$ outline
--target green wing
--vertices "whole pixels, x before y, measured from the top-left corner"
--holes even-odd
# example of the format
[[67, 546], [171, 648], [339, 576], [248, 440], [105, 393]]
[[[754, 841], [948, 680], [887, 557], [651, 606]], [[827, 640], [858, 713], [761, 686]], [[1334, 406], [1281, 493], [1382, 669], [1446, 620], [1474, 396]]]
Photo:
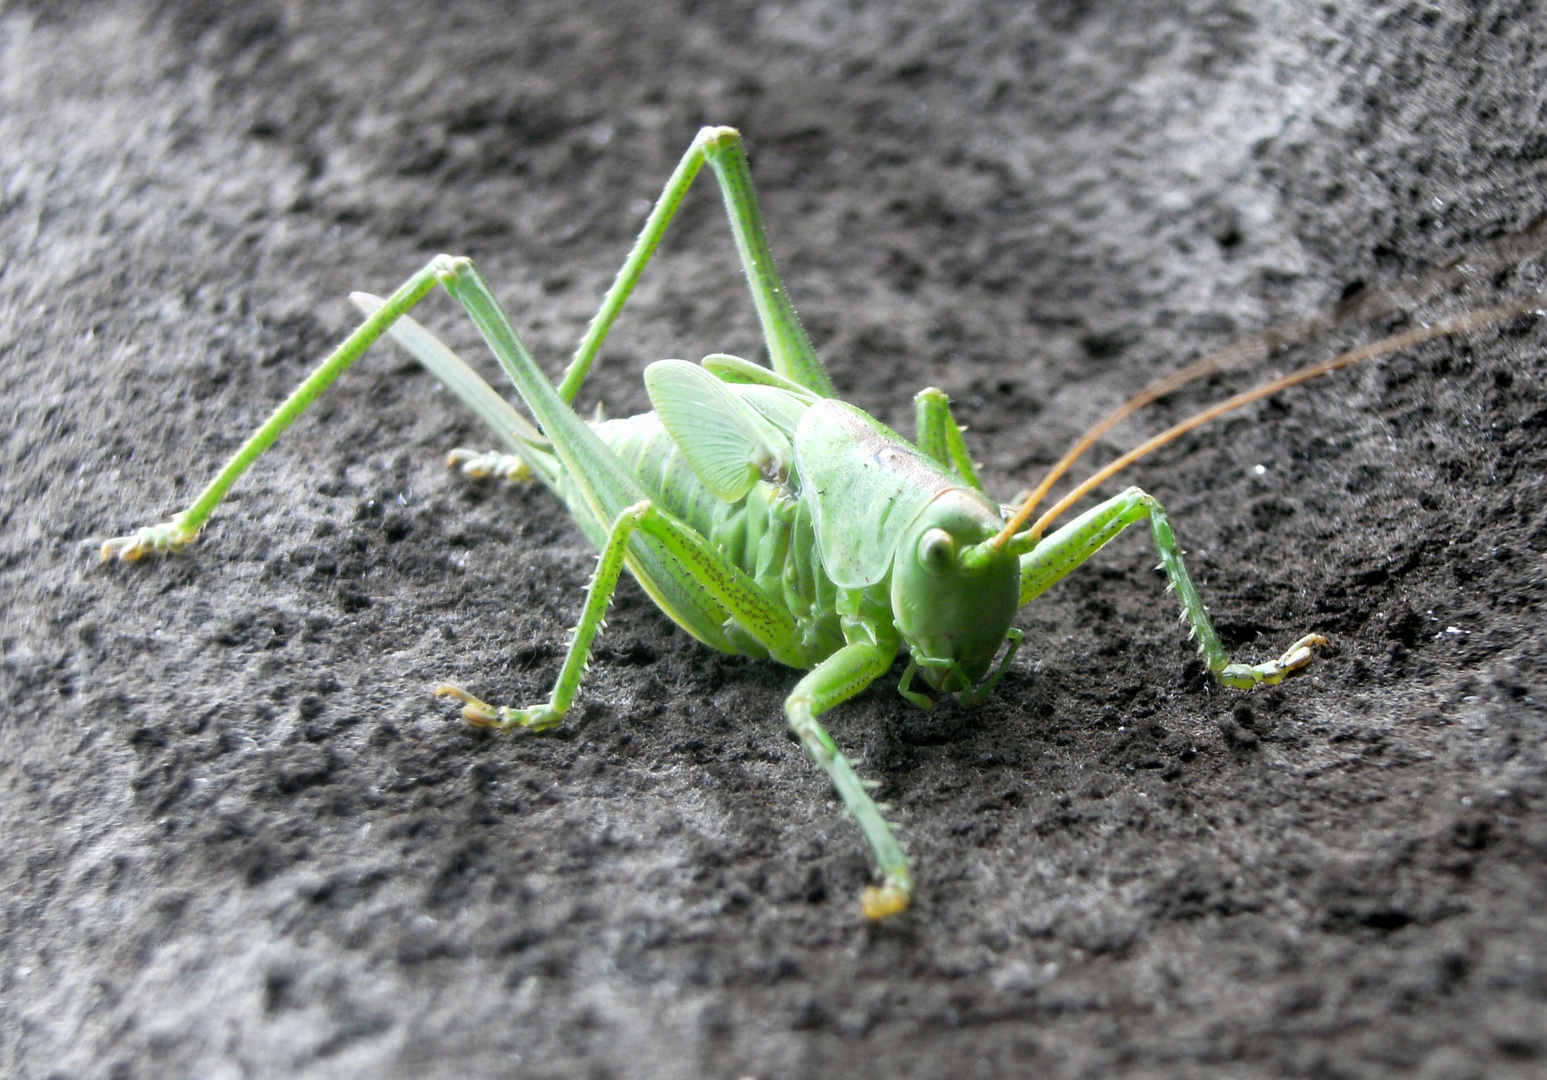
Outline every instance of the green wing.
[[745, 496], [760, 479], [783, 480], [794, 455], [788, 439], [757, 409], [743, 402], [736, 392], [700, 366], [677, 360], [662, 360], [648, 366], [643, 374], [647, 390], [661, 423], [707, 490], [722, 501], [733, 502]]
[[817, 542], [825, 570], [836, 585], [843, 588], [860, 588], [876, 584], [886, 576], [904, 531], [943, 490], [963, 487], [960, 479], [933, 462], [884, 425], [852, 405], [825, 398], [810, 406], [795, 433], [795, 459], [804, 499], [811, 507]]
[[751, 385], [738, 385], [730, 388], [740, 399], [750, 405], [789, 439], [793, 440], [798, 424], [814, 399], [808, 396], [797, 396], [771, 386]]
[[715, 375], [722, 381], [727, 383], [773, 387], [793, 394], [808, 404], [815, 402], [819, 396], [796, 382], [760, 365], [729, 354], [718, 353], [706, 355], [700, 362], [701, 366]]

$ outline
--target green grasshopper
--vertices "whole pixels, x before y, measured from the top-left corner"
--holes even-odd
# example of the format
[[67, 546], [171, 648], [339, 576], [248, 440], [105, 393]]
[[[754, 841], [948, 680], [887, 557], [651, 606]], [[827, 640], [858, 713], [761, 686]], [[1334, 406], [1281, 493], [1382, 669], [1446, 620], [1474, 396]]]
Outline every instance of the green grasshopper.
[[[1078, 446], [1018, 508], [1002, 506], [985, 495], [945, 394], [931, 387], [916, 395], [916, 441], [911, 443], [857, 408], [841, 401], [793, 310], [770, 255], [738, 132], [717, 126], [700, 131], [668, 182], [559, 385], [547, 381], [469, 259], [438, 255], [386, 299], [353, 294], [367, 318], [253, 434], [189, 507], [169, 520], [105, 542], [101, 557], [130, 561], [190, 544], [239, 475], [371, 344], [386, 332], [486, 422], [505, 447], [498, 453], [453, 452], [451, 461], [470, 473], [536, 477], [559, 498], [601, 554], [572, 641], [548, 700], [523, 708], [492, 706], [451, 685], [435, 691], [462, 701], [464, 718], [477, 726], [546, 730], [560, 723], [576, 699], [591, 649], [624, 566], [670, 619], [710, 647], [808, 670], [784, 702], [788, 723], [811, 758], [825, 771], [874, 852], [881, 880], [861, 897], [864, 916], [875, 921], [906, 910], [913, 892], [913, 871], [890, 825], [818, 717], [883, 676], [906, 646], [900, 693], [919, 707], [932, 704], [915, 679], [968, 705], [982, 700], [1003, 676], [1023, 636], [1011, 623], [1019, 608], [1062, 579], [1133, 523], [1148, 520], [1164, 573], [1214, 678], [1232, 688], [1274, 684], [1309, 662], [1320, 635], [1305, 635], [1276, 660], [1252, 665], [1230, 661], [1188, 574], [1166, 513], [1154, 497], [1132, 487], [1047, 536], [1045, 526], [1075, 499], [1136, 457], [1213, 415], [1361, 357], [1352, 354], [1240, 395], [1112, 463], [1028, 527], [1033, 506], [1078, 452]], [[571, 408], [589, 368], [694, 178], [706, 163], [717, 178], [763, 331], [772, 369], [726, 355], [652, 363], [643, 374], [654, 412], [588, 424]], [[446, 346], [404, 314], [438, 284], [464, 306], [537, 421], [534, 427]], [[1428, 328], [1385, 349], [1456, 330], [1449, 324]]]

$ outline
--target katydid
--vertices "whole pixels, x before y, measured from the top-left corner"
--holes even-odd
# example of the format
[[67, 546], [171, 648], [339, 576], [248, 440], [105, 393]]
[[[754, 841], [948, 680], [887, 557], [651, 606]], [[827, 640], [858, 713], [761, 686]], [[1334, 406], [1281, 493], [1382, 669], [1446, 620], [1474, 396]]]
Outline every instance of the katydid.
[[[818, 717], [884, 675], [906, 648], [899, 691], [914, 704], [930, 706], [929, 692], [954, 694], [964, 705], [980, 701], [1003, 676], [1023, 636], [1011, 624], [1018, 609], [1078, 567], [1133, 522], [1148, 521], [1167, 578], [1213, 677], [1236, 689], [1276, 683], [1309, 662], [1320, 635], [1304, 635], [1275, 660], [1249, 665], [1229, 659], [1186, 569], [1166, 513], [1152, 496], [1132, 487], [1050, 534], [1043, 531], [1071, 500], [1116, 470], [1110, 467], [1027, 528], [1036, 501], [1074, 456], [1060, 463], [1038, 493], [1012, 508], [986, 496], [944, 393], [931, 388], [916, 395], [916, 441], [909, 442], [860, 410], [840, 401], [788, 299], [769, 252], [739, 134], [720, 126], [701, 130], [674, 172], [558, 386], [548, 382], [469, 260], [439, 255], [386, 299], [354, 294], [367, 318], [258, 429], [190, 506], [169, 520], [105, 542], [102, 557], [133, 561], [148, 553], [174, 551], [193, 541], [233, 482], [383, 332], [392, 337], [490, 426], [504, 449], [486, 454], [456, 451], [450, 460], [470, 472], [536, 477], [561, 500], [600, 554], [578, 625], [548, 700], [523, 708], [488, 705], [456, 686], [435, 689], [462, 702], [464, 718], [478, 726], [544, 730], [561, 723], [574, 701], [618, 578], [625, 566], [667, 616], [705, 644], [728, 653], [770, 658], [807, 672], [785, 700], [786, 720], [811, 758], [825, 771], [871, 847], [881, 876], [861, 897], [864, 917], [879, 920], [905, 910], [913, 893], [913, 872], [890, 824]], [[651, 364], [644, 375], [653, 413], [587, 423], [571, 407], [590, 367], [697, 172], [707, 163], [718, 181], [763, 331], [771, 369], [726, 355]], [[535, 427], [406, 312], [439, 284], [464, 306], [535, 418]], [[1500, 310], [1376, 344], [1368, 355], [1515, 313]], [[1282, 380], [1252, 393], [1259, 397], [1289, 384]], [[1323, 369], [1364, 358], [1350, 353]]]

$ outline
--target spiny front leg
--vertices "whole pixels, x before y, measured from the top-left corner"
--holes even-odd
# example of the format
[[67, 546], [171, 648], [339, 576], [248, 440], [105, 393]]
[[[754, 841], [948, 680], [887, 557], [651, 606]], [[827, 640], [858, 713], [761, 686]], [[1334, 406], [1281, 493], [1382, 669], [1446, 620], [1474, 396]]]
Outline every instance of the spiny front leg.
[[1328, 644], [1327, 639], [1319, 634], [1308, 634], [1299, 639], [1278, 659], [1254, 665], [1231, 661], [1211, 624], [1207, 611], [1183, 563], [1180, 550], [1164, 508], [1150, 496], [1139, 491], [1138, 503], [1146, 508], [1161, 561], [1158, 567], [1168, 575], [1168, 591], [1175, 591], [1183, 603], [1179, 621], [1192, 624], [1189, 637], [1197, 640], [1199, 653], [1203, 655], [1213, 675], [1220, 683], [1239, 689], [1249, 689], [1260, 684], [1276, 685], [1292, 672], [1308, 665], [1312, 659], [1314, 646]]
[[643, 501], [625, 509], [617, 518], [599, 557], [579, 622], [575, 628], [565, 660], [548, 701], [535, 706], [520, 708], [490, 705], [454, 685], [442, 684], [433, 691], [438, 696], [451, 696], [463, 702], [462, 718], [474, 726], [504, 729], [520, 727], [538, 731], [548, 730], [560, 724], [575, 700], [586, 668], [592, 643], [604, 625], [605, 615], [625, 561], [628, 539], [653, 507], [649, 501]]
[[1158, 501], [1135, 486], [1089, 511], [1041, 541], [1021, 559], [1022, 579], [1020, 601], [1023, 605], [1074, 570], [1130, 524], [1148, 518], [1161, 561], [1158, 567], [1168, 575], [1168, 591], [1176, 592], [1182, 603], [1181, 622], [1191, 624], [1190, 637], [1195, 638], [1212, 674], [1221, 684], [1247, 690], [1259, 684], [1276, 684], [1311, 661], [1314, 646], [1327, 644], [1327, 639], [1318, 634], [1305, 634], [1278, 659], [1254, 665], [1232, 662], [1221, 643], [1186, 567], [1166, 513]]
[[811, 759], [827, 773], [840, 797], [868, 840], [882, 874], [882, 885], [865, 888], [860, 906], [866, 919], [877, 921], [905, 911], [911, 900], [913, 885], [910, 865], [889, 824], [844, 755], [815, 717], [864, 689], [889, 668], [897, 652], [898, 644], [858, 639], [835, 652], [802, 679], [785, 702], [788, 723]]

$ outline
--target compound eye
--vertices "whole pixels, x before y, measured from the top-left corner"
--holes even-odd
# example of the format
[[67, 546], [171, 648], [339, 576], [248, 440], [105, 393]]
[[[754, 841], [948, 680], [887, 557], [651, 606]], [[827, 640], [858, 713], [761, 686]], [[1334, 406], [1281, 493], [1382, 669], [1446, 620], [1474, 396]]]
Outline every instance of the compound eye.
[[924, 568], [935, 575], [944, 575], [954, 566], [956, 554], [956, 544], [951, 535], [943, 529], [931, 528], [926, 531], [920, 539], [918, 547], [918, 557]]

